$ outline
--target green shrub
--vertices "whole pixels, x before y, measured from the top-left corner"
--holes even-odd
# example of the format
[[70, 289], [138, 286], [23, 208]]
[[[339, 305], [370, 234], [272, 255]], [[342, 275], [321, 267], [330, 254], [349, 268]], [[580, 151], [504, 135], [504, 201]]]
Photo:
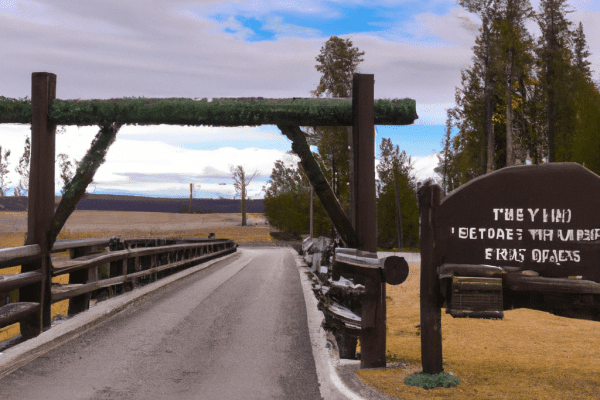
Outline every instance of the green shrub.
[[460, 378], [452, 376], [448, 373], [442, 372], [438, 374], [430, 374], [418, 373], [410, 375], [405, 378], [404, 383], [409, 386], [415, 386], [420, 387], [425, 389], [429, 389], [439, 387], [453, 387], [459, 384]]

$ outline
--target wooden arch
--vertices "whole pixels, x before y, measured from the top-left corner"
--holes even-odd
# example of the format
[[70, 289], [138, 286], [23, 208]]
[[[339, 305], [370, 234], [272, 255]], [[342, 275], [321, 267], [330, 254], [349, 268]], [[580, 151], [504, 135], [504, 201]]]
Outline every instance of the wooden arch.
[[[314, 189], [332, 222], [347, 246], [372, 252], [376, 252], [374, 125], [409, 125], [417, 119], [415, 99], [374, 99], [374, 75], [358, 74], [353, 75], [353, 97], [340, 99], [322, 98], [267, 99], [263, 98], [169, 99], [130, 98], [99, 100], [56, 100], [56, 74], [44, 72], [32, 73], [32, 101], [0, 97], [0, 123], [31, 123], [32, 131], [27, 245], [38, 244], [44, 253], [43, 261], [22, 265], [22, 272], [43, 269], [42, 289], [29, 288], [20, 292], [21, 301], [39, 301], [43, 304], [41, 314], [22, 324], [22, 331], [33, 333], [40, 331], [40, 318], [44, 327], [50, 326], [50, 251], [60, 231], [82, 197], [104, 159], [121, 126], [125, 124], [161, 124], [223, 126], [253, 126], [265, 124], [276, 125], [292, 142], [292, 149], [300, 157], [302, 165]], [[348, 218], [320, 169], [299, 126], [352, 126], [351, 155], [352, 215]], [[98, 125], [100, 129], [65, 192], [55, 212], [54, 203], [55, 134], [57, 125]], [[385, 350], [385, 325], [383, 325], [383, 345]], [[385, 300], [381, 311], [385, 322]]]

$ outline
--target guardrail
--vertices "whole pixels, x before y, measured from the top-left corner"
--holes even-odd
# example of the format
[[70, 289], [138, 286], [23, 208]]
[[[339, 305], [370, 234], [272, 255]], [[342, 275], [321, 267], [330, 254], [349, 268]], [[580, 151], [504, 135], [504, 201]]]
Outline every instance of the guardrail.
[[[125, 292], [134, 288], [143, 280], [153, 281], [167, 271], [173, 271], [197, 264], [210, 258], [235, 252], [237, 245], [230, 239], [138, 239], [102, 238], [100, 239], [68, 240], [57, 240], [50, 253], [70, 252], [69, 257], [51, 257], [50, 277], [70, 274], [69, 284], [52, 284], [50, 296], [39, 296], [42, 302], [24, 302], [10, 303], [0, 307], [0, 328], [19, 322], [41, 310], [45, 301], [56, 302], [69, 299], [69, 315], [88, 309], [92, 292], [101, 288], [114, 287], [114, 292]], [[10, 248], [0, 249], [0, 270], [41, 259], [43, 255], [39, 244]], [[0, 275], [0, 293], [6, 293], [17, 289], [32, 288], [43, 281], [42, 269], [33, 271], [8, 275]], [[100, 276], [99, 267], [109, 265], [108, 276]]]

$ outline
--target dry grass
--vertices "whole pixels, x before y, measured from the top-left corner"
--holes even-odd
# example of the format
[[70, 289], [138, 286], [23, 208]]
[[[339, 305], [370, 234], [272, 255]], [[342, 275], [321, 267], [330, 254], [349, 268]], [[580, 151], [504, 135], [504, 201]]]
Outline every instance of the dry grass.
[[[210, 233], [215, 233], [216, 238], [223, 238], [232, 239], [237, 242], [271, 242], [275, 240], [268, 233], [275, 229], [264, 224], [262, 214], [247, 213], [249, 226], [241, 227], [241, 214], [198, 214], [138, 213], [91, 211], [75, 211], [65, 225], [65, 229], [59, 234], [58, 239], [72, 239], [97, 238], [115, 236], [136, 238], [149, 237], [196, 237], [207, 238]], [[27, 216], [26, 212], [1, 212], [0, 217], [0, 248], [17, 247], [23, 245], [25, 240], [26, 220]], [[20, 334], [18, 323], [0, 329], [0, 342]], [[51, 318], [59, 314], [66, 315], [68, 311], [68, 299], [51, 305]], [[0, 275], [20, 273], [20, 266], [0, 270]], [[52, 282], [68, 283], [68, 275], [64, 275], [53, 278]]]
[[599, 322], [570, 319], [532, 310], [523, 309], [506, 311], [504, 320], [455, 319], [442, 311], [442, 325], [444, 370], [453, 373], [462, 380], [455, 388], [439, 388], [427, 390], [404, 385], [404, 378], [410, 374], [421, 371], [420, 340], [418, 327], [420, 323], [419, 306], [419, 264], [411, 263], [409, 279], [400, 286], [387, 286], [387, 350], [394, 355], [400, 365], [396, 368], [365, 370], [358, 370], [357, 375], [364, 382], [394, 396], [406, 399], [420, 399], [424, 397], [438, 399], [599, 399], [600, 387], [600, 347]]

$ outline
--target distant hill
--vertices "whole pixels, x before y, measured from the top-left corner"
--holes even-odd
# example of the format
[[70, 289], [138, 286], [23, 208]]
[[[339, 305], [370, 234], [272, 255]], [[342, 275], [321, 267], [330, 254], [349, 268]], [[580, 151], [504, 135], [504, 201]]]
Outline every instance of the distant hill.
[[[111, 211], [150, 212], [181, 213], [189, 213], [189, 198], [158, 198], [138, 196], [111, 195], [99, 194], [88, 194], [76, 205], [76, 210]], [[198, 213], [241, 213], [241, 201], [228, 199], [192, 199], [192, 211]], [[26, 211], [27, 203], [27, 197], [4, 196], [0, 198], [0, 211]], [[250, 213], [263, 213], [263, 199], [248, 199], [246, 203], [246, 210]], [[55, 199], [56, 205], [61, 200], [57, 195]]]

